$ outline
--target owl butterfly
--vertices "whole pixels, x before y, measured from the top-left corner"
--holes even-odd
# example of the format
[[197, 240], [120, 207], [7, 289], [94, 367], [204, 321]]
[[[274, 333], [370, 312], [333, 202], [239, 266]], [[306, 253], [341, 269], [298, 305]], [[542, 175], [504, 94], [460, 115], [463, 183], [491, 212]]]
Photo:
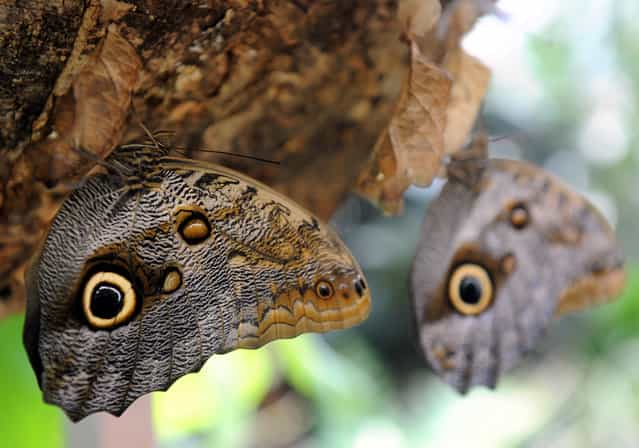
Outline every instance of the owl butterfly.
[[437, 374], [462, 394], [475, 384], [495, 388], [499, 375], [514, 367], [524, 354], [535, 346], [554, 317], [611, 299], [620, 293], [624, 280], [622, 252], [608, 223], [586, 199], [566, 187], [557, 179], [538, 167], [521, 161], [492, 159], [455, 160], [448, 166], [449, 180], [427, 211], [411, 275], [412, 298], [421, 347], [427, 360]]
[[27, 275], [28, 302], [23, 340], [46, 402], [60, 406], [74, 422], [100, 410], [119, 416], [137, 398], [152, 391], [165, 390], [182, 375], [199, 370], [210, 356], [240, 348], [256, 348], [276, 339], [293, 337], [306, 332], [323, 332], [350, 327], [364, 320], [369, 312], [370, 294], [358, 264], [336, 234], [299, 205], [254, 180], [222, 167], [168, 156], [168, 148], [157, 143], [121, 146], [106, 162], [116, 172], [93, 175], [67, 198], [51, 225], [44, 242]]

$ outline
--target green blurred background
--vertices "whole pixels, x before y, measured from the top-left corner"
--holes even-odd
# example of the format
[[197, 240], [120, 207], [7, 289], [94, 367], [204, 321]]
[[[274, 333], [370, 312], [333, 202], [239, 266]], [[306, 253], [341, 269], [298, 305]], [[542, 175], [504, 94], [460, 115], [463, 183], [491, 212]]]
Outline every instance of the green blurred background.
[[[550, 0], [498, 2], [507, 18], [486, 17], [466, 39], [465, 47], [492, 68], [493, 80], [483, 113], [485, 127], [498, 139], [490, 145], [493, 155], [532, 160], [552, 171], [590, 198], [616, 227], [628, 258], [629, 280], [625, 293], [616, 303], [569, 317], [555, 324], [541, 345], [520, 367], [500, 380], [498, 391], [475, 390], [462, 399], [432, 375], [422, 361], [414, 341], [408, 303], [407, 280], [424, 210], [441, 185], [408, 191], [404, 216], [388, 219], [358, 198], [349, 198], [333, 222], [362, 264], [373, 292], [373, 313], [364, 326], [326, 336], [310, 335], [274, 343], [259, 351], [239, 351], [213, 358], [200, 373], [182, 378], [168, 392], [153, 394], [152, 416], [159, 447], [458, 447], [639, 447], [639, 240], [636, 236], [639, 219], [639, 159], [637, 119], [639, 111], [639, 2], [632, 0], [561, 1]], [[65, 447], [70, 426], [59, 410], [43, 404], [20, 341], [22, 315], [0, 321], [0, 442], [7, 447]]]

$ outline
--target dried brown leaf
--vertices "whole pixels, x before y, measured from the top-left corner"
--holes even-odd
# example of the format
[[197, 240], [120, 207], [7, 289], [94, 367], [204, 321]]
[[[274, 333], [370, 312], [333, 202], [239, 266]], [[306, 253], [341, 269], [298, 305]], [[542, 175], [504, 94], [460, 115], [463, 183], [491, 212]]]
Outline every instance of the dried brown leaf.
[[449, 102], [451, 89], [451, 79], [442, 69], [429, 62], [420, 56], [416, 46], [413, 46], [413, 59], [410, 85], [408, 93], [396, 116], [391, 123], [389, 130], [390, 139], [395, 149], [398, 162], [398, 174], [414, 184], [424, 186], [430, 184], [438, 168], [444, 149], [444, 132], [446, 125], [446, 109]]
[[461, 40], [482, 14], [495, 11], [494, 0], [456, 0], [448, 4], [442, 13], [440, 3], [427, 0], [405, 0], [399, 4], [399, 18], [404, 28], [405, 35], [411, 43], [411, 74], [405, 85], [393, 119], [386, 133], [380, 137], [371, 162], [360, 176], [357, 189], [359, 193], [381, 207], [387, 214], [400, 212], [403, 191], [411, 184], [425, 186], [430, 184], [433, 178], [442, 172], [441, 161], [444, 154], [454, 153], [465, 143], [474, 123], [490, 80], [490, 71], [475, 58], [465, 53], [461, 46]]
[[447, 118], [444, 139], [445, 153], [452, 154], [459, 150], [466, 142], [472, 128], [489, 85], [491, 73], [489, 69], [476, 58], [465, 52], [460, 46], [448, 52], [443, 66], [453, 78], [453, 83], [450, 102], [446, 114]]
[[123, 125], [126, 119], [133, 92], [137, 84], [141, 66], [140, 60], [135, 50], [127, 40], [120, 36], [115, 27], [110, 27], [102, 44], [91, 58], [82, 68], [74, 79], [70, 89], [56, 101], [52, 115], [52, 132], [47, 139], [29, 150], [26, 155], [38, 154], [32, 161], [34, 166], [33, 170], [37, 179], [62, 179], [83, 170], [86, 165], [93, 165], [86, 158], [78, 154], [77, 149], [81, 148], [91, 153], [97, 158], [104, 158], [118, 142]]
[[398, 16], [407, 36], [410, 40], [414, 40], [419, 36], [423, 36], [433, 29], [438, 22], [440, 18], [442, 8], [439, 0], [400, 0], [398, 8]]
[[452, 81], [446, 72], [424, 58], [419, 52], [418, 46], [413, 44], [410, 79], [399, 102], [397, 111], [385, 135], [380, 140], [375, 150], [372, 162], [360, 177], [358, 184], [358, 190], [362, 195], [378, 205], [387, 213], [398, 213], [401, 209], [402, 192], [412, 184], [425, 186], [431, 183], [438, 171], [444, 150], [444, 132], [446, 125], [446, 112], [450, 96]]

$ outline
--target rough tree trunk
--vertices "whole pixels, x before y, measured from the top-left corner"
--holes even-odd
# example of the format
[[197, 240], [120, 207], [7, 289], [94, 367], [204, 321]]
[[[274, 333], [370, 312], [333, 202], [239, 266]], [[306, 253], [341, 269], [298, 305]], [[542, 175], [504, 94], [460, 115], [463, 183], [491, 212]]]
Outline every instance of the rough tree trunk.
[[200, 158], [211, 155], [194, 149], [204, 148], [238, 152], [282, 161], [279, 167], [227, 158], [216, 161], [233, 166], [276, 187], [326, 219], [353, 184], [370, 156], [377, 138], [388, 125], [409, 65], [409, 46], [400, 40], [400, 25], [396, 18], [397, 0], [328, 1], [324, 0], [239, 0], [187, 2], [90, 0], [86, 1], [0, 0], [0, 293], [5, 300], [0, 312], [21, 307], [23, 296], [22, 271], [67, 190], [95, 165], [95, 158], [104, 158], [116, 144], [144, 136], [140, 122], [152, 130], [173, 130], [172, 144], [186, 148], [189, 157]]
[[[268, 183], [327, 219], [352, 187], [388, 212], [400, 211], [403, 191], [411, 184], [428, 185], [440, 171], [441, 158], [463, 147], [488, 85], [490, 71], [461, 48], [461, 39], [481, 14], [495, 11], [493, 0], [244, 0], [215, 0], [192, 2], [157, 0], [50, 0], [0, 0], [0, 317], [22, 307], [24, 298], [23, 272], [66, 193], [118, 144], [145, 137], [142, 124], [153, 131], [172, 130], [171, 143], [193, 158], [208, 159], [236, 168]], [[278, 167], [237, 158], [215, 156], [197, 149], [223, 150], [281, 161]]]

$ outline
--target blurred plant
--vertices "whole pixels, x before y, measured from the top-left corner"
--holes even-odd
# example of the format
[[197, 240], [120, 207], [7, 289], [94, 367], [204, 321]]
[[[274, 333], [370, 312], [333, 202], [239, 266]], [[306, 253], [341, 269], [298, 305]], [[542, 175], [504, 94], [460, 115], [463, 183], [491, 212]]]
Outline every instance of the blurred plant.
[[62, 447], [63, 437], [62, 414], [57, 408], [43, 404], [40, 391], [25, 352], [22, 346], [22, 316], [12, 316], [0, 322], [0, 408], [3, 416], [0, 420], [0, 439], [2, 446], [27, 448], [52, 447], [50, 448]]

